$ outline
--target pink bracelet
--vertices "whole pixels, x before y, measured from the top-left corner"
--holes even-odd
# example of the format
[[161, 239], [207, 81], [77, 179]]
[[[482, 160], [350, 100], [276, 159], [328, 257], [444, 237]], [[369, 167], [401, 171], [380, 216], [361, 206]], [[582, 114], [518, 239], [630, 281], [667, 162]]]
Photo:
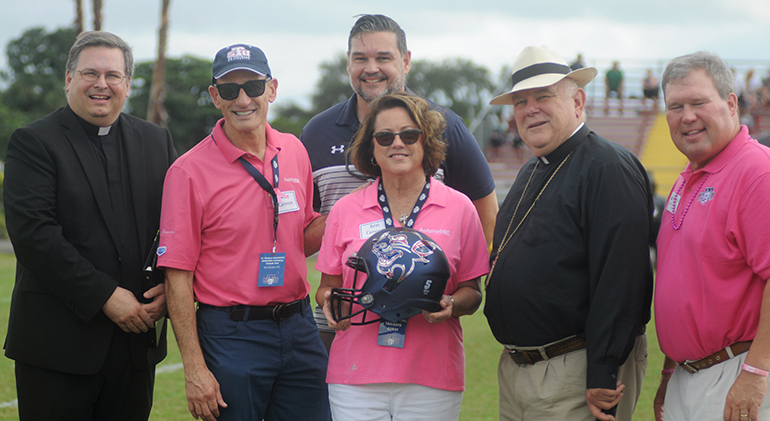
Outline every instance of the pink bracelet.
[[673, 374], [675, 370], [674, 368], [670, 368], [668, 369], [664, 369], [661, 371], [661, 375], [672, 374]]
[[769, 372], [765, 370], [760, 369], [744, 363], [741, 367], [743, 371], [763, 377], [768, 377]]

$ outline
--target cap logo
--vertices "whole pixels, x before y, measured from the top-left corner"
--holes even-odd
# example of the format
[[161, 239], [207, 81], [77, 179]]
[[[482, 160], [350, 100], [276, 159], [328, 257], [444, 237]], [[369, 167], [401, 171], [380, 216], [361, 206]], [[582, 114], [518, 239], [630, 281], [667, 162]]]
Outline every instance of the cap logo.
[[227, 54], [227, 58], [228, 62], [236, 60], [251, 60], [250, 54], [250, 50], [246, 48], [241, 46], [237, 46], [232, 48]]

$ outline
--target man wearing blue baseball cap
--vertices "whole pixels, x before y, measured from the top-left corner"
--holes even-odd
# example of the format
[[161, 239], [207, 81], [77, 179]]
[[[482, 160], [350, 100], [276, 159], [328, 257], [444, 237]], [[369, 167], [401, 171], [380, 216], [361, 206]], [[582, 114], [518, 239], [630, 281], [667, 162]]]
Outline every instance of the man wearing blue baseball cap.
[[184, 365], [188, 406], [192, 416], [206, 420], [328, 420], [330, 416], [325, 379], [328, 356], [315, 327], [309, 302], [305, 255], [318, 251], [324, 218], [312, 210], [312, 174], [307, 152], [295, 136], [274, 131], [267, 122], [268, 105], [276, 99], [278, 81], [273, 78], [264, 52], [256, 47], [238, 43], [216, 53], [209, 92], [215, 105], [223, 114], [210, 135], [185, 154], [170, 168], [164, 185], [158, 265], [166, 268], [168, 307]]
[[511, 91], [494, 98], [490, 104], [511, 104], [520, 136], [535, 156], [523, 166], [501, 208], [495, 226], [492, 259], [484, 311], [495, 338], [504, 346], [498, 367], [500, 420], [630, 420], [646, 369], [646, 336], [643, 331], [650, 316], [652, 277], [648, 243], [653, 207], [650, 183], [640, 162], [627, 150], [591, 131], [585, 124], [586, 93], [582, 88], [596, 77], [597, 71], [591, 66], [572, 71], [560, 54], [544, 47], [526, 47], [513, 66]]

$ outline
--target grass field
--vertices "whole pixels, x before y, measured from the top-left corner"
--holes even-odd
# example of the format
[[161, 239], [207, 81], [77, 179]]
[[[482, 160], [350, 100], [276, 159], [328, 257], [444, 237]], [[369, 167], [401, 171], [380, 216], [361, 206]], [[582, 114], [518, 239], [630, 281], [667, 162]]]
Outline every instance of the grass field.
[[[475, 315], [462, 317], [466, 354], [466, 391], [464, 396], [460, 419], [465, 421], [498, 420], [497, 404], [498, 406], [496, 371], [497, 362], [501, 351], [500, 345], [494, 340], [481, 309]], [[180, 367], [181, 360], [173, 335], [169, 333], [169, 355], [158, 367], [158, 372], [156, 376], [155, 401], [150, 419], [155, 421], [186, 420], [193, 419], [187, 410], [184, 387], [183, 372]], [[659, 381], [663, 358], [658, 346], [653, 323], [648, 324], [649, 362], [642, 393], [633, 420], [646, 421], [654, 419], [652, 412], [652, 401]], [[0, 356], [0, 420], [17, 420], [17, 410], [11, 402], [16, 399], [15, 385], [12, 361]], [[0, 341], [4, 341], [13, 284], [15, 259], [9, 255], [0, 255]], [[315, 290], [320, 279], [319, 274], [312, 269], [315, 260], [308, 260], [309, 280]]]

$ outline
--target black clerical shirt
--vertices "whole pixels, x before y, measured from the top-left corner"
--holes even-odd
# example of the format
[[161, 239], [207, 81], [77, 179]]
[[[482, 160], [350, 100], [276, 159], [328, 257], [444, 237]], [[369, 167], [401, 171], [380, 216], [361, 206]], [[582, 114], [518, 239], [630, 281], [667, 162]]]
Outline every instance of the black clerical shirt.
[[[131, 264], [135, 262], [144, 262], [144, 257], [139, 255], [141, 248], [139, 244], [138, 232], [130, 186], [129, 177], [122, 137], [118, 120], [111, 126], [106, 134], [99, 134], [101, 128], [86, 121], [78, 116], [89, 138], [95, 155], [104, 173], [108, 188], [112, 210], [115, 217], [118, 236], [115, 240], [118, 244], [121, 261], [129, 263], [122, 266], [122, 276], [126, 279], [141, 279], [141, 264]], [[141, 297], [136, 297], [142, 301], [146, 301]], [[122, 285], [127, 285], [119, 280]]]
[[[588, 363], [587, 388], [615, 388], [618, 368], [626, 359], [642, 326], [649, 322], [652, 291], [652, 273], [647, 244], [653, 210], [652, 192], [644, 167], [630, 152], [592, 132], [585, 125], [544, 159], [533, 157], [520, 171], [498, 214], [495, 230], [492, 260], [498, 258], [489, 280], [484, 312], [495, 337], [502, 344], [521, 346], [540, 346], [575, 335], [585, 335]], [[541, 196], [515, 234], [497, 256], [497, 250], [513, 218], [508, 237], [542, 191]], [[524, 191], [524, 196], [514, 217], [514, 210]], [[549, 185], [542, 189], [553, 174]], [[530, 176], [529, 186], [524, 190]]]

